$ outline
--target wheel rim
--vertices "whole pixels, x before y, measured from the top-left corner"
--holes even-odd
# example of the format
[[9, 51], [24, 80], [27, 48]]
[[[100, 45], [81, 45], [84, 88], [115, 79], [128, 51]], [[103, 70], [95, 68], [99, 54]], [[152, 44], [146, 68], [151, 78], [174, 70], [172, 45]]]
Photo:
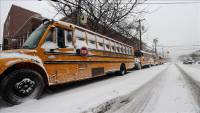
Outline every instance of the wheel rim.
[[31, 78], [24, 78], [18, 81], [14, 84], [14, 92], [17, 96], [21, 97], [25, 97], [31, 95], [35, 89], [36, 85], [36, 82], [35, 81], [30, 79]]
[[121, 74], [124, 75], [125, 74], [125, 70], [124, 65], [121, 69]]

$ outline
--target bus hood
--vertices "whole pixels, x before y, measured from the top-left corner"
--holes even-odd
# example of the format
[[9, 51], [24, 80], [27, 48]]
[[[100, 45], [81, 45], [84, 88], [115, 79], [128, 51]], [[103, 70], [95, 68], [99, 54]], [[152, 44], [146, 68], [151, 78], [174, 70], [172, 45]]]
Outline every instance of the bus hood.
[[41, 62], [41, 59], [37, 56], [35, 55], [36, 51], [36, 50], [21, 49], [16, 49], [18, 50], [11, 50], [1, 51], [0, 54], [0, 60], [7, 59], [24, 59], [35, 60], [39, 62]]
[[12, 60], [16, 59], [20, 60], [18, 59], [23, 60], [31, 60], [36, 62], [41, 63], [42, 61], [39, 57], [35, 55], [36, 51], [36, 50], [21, 49], [16, 49], [18, 50], [11, 50], [1, 51], [0, 54], [0, 62], [7, 60], [9, 61], [9, 59], [13, 59]]
[[13, 53], [21, 53], [25, 54], [34, 55], [36, 52], [36, 50], [22, 49], [16, 49], [12, 50], [6, 50], [0, 51], [1, 56], [2, 54]]
[[40, 67], [44, 67], [41, 59], [37, 56], [35, 56], [35, 51], [31, 50], [7, 50], [9, 51], [4, 51], [0, 52], [0, 74], [7, 68], [15, 64], [24, 62], [28, 63], [32, 63], [42, 66]]

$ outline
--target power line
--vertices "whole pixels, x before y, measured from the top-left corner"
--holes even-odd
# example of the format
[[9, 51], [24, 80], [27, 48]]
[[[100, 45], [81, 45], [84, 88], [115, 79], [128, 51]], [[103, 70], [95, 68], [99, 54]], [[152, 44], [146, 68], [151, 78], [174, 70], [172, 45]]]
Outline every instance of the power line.
[[140, 4], [200, 4], [200, 2], [147, 2], [145, 3], [137, 3]]
[[[171, 1], [169, 2], [138, 2], [137, 4], [160, 4], [161, 5], [170, 4], [168, 5], [173, 4], [200, 4], [200, 2], [199, 1], [195, 2], [190, 2], [192, 1], [188, 2], [190, 1], [186, 2], [188, 1], [184, 2], [180, 1], [181, 2], [176, 1], [172, 2]], [[136, 3], [120, 3], [123, 4], [134, 4]]]
[[200, 46], [200, 45], [171, 45], [165, 46], [157, 45], [160, 47], [173, 48], [188, 47], [193, 47]]

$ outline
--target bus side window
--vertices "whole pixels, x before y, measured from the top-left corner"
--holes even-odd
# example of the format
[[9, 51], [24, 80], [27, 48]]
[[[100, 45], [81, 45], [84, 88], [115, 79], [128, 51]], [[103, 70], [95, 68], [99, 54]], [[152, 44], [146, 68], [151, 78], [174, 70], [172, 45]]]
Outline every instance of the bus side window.
[[121, 53], [124, 53], [124, 47], [125, 46], [121, 45]]
[[96, 36], [97, 38], [97, 48], [100, 50], [104, 50], [103, 38], [98, 36]]
[[110, 42], [109, 44], [110, 41], [106, 39], [104, 41], [105, 46], [105, 50], [108, 51], [110, 51]]
[[85, 37], [85, 32], [81, 30], [77, 29], [75, 29], [75, 34], [74, 32], [76, 39], [76, 48], [79, 49], [82, 47], [86, 47], [87, 45]]
[[58, 47], [61, 48], [65, 48], [65, 39], [64, 30], [60, 29], [61, 28], [56, 28], [57, 34], [57, 39]]
[[123, 53], [121, 51], [121, 46], [122, 48], [121, 44], [118, 44], [119, 48], [119, 53]]
[[123, 53], [126, 54], [126, 47], [127, 46], [123, 45]]
[[72, 31], [68, 30], [65, 30], [65, 46], [68, 48], [73, 48], [73, 42]]
[[118, 43], [116, 43], [116, 52], [119, 53], [120, 52], [120, 48]]
[[44, 43], [43, 42], [42, 48], [46, 50], [45, 51], [51, 52], [49, 51], [59, 48], [57, 44], [56, 36], [56, 32], [55, 28], [53, 28], [49, 30]]
[[129, 54], [129, 47], [126, 46], [126, 54]]
[[110, 42], [111, 44], [111, 51], [114, 52], [115, 52], [116, 48], [115, 47], [115, 43], [114, 42]]
[[127, 46], [123, 45], [124, 49], [123, 47], [124, 51], [124, 54], [126, 54], [126, 47]]
[[87, 33], [88, 43], [88, 47], [92, 49], [96, 49], [96, 42], [95, 35], [91, 34], [92, 33]]
[[129, 55], [132, 55], [131, 47], [129, 47]]

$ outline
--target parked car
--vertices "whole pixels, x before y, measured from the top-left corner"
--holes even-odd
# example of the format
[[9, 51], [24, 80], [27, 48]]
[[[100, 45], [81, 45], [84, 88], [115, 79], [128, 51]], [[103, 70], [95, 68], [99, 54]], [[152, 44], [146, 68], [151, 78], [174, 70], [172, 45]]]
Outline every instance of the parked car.
[[184, 59], [183, 64], [193, 64], [195, 62], [192, 60], [185, 60]]
[[200, 64], [200, 60], [198, 62], [197, 60], [195, 64]]

